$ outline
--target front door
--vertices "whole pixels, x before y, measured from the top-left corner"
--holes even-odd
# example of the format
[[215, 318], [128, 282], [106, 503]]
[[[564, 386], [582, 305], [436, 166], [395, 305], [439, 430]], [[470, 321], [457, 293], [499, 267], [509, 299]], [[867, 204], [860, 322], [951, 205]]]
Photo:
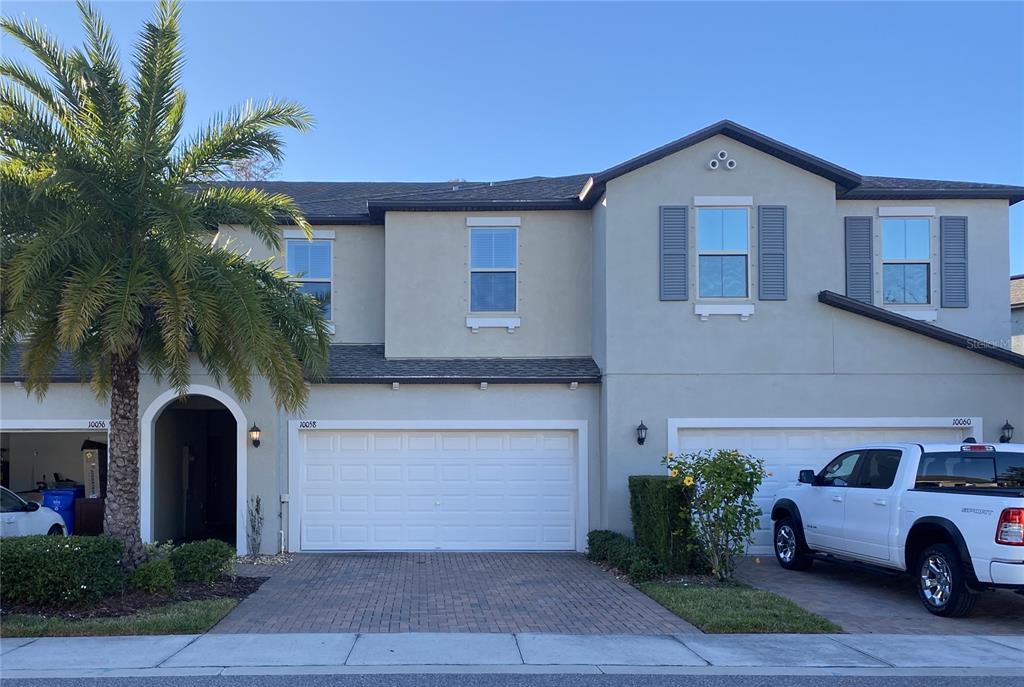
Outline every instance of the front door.
[[853, 481], [846, 491], [846, 511], [844, 529], [844, 546], [852, 553], [881, 561], [891, 560], [889, 539], [895, 513], [896, 479], [902, 452], [896, 449], [869, 450], [860, 462]]
[[862, 453], [857, 451], [842, 454], [829, 463], [816, 478], [815, 484], [808, 488], [806, 498], [802, 497], [800, 509], [807, 543], [810, 548], [837, 551], [843, 551], [842, 539], [848, 487], [854, 475]]

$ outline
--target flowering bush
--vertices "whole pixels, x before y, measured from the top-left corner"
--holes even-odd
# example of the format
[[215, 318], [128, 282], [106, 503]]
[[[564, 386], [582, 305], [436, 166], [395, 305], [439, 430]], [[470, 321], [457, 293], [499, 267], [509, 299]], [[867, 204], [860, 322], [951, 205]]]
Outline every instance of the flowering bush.
[[763, 460], [750, 457], [734, 450], [706, 451], [676, 455], [669, 453], [663, 459], [672, 479], [681, 487], [693, 490], [690, 504], [691, 540], [689, 544], [694, 553], [705, 558], [711, 573], [721, 580], [730, 579], [734, 572], [736, 558], [742, 555], [757, 527], [761, 511], [754, 501], [754, 495], [765, 476]]
[[0, 599], [5, 603], [21, 603], [52, 607], [70, 606], [95, 600], [123, 589], [124, 571], [121, 565], [123, 546], [119, 540], [107, 536], [93, 537], [72, 536], [68, 537], [42, 536], [4, 538], [0, 547]]

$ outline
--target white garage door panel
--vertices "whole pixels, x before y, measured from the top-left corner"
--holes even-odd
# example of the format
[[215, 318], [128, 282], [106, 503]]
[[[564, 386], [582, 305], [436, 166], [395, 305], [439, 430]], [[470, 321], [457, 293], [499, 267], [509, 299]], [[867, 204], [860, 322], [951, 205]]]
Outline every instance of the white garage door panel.
[[844, 449], [861, 444], [879, 443], [940, 442], [960, 442], [964, 437], [964, 429], [949, 427], [903, 428], [884, 427], [866, 428], [803, 428], [799, 427], [773, 428], [719, 428], [715, 429], [683, 428], [678, 430], [678, 445], [681, 453], [708, 449], [734, 449], [765, 460], [767, 475], [756, 496], [757, 503], [764, 513], [749, 552], [759, 554], [771, 553], [771, 527], [770, 510], [779, 489], [797, 481], [799, 470], [807, 468], [818, 470]]
[[576, 441], [573, 431], [397, 431], [319, 430], [300, 432], [300, 545], [303, 550], [387, 549], [398, 550], [571, 550], [575, 548]]

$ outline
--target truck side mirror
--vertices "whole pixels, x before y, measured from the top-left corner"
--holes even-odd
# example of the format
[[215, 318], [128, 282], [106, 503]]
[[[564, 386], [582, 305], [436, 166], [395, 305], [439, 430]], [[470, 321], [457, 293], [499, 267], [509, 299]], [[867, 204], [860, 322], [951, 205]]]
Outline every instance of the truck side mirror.
[[799, 471], [799, 475], [798, 480], [801, 483], [810, 484], [814, 484], [816, 475], [814, 471], [809, 469], [804, 469]]

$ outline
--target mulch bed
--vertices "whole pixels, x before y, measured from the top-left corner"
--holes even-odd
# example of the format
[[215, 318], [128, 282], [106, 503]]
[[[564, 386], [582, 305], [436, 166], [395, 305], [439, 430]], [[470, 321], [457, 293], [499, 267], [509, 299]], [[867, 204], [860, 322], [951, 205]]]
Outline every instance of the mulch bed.
[[188, 583], [179, 583], [173, 593], [169, 595], [151, 594], [135, 590], [127, 590], [121, 594], [107, 597], [89, 605], [69, 608], [53, 608], [20, 604], [12, 604], [2, 609], [2, 615], [13, 614], [22, 614], [64, 618], [70, 620], [91, 618], [128, 616], [144, 610], [179, 602], [225, 598], [235, 598], [241, 600], [253, 593], [269, 578], [265, 577], [222, 576], [212, 584]]

